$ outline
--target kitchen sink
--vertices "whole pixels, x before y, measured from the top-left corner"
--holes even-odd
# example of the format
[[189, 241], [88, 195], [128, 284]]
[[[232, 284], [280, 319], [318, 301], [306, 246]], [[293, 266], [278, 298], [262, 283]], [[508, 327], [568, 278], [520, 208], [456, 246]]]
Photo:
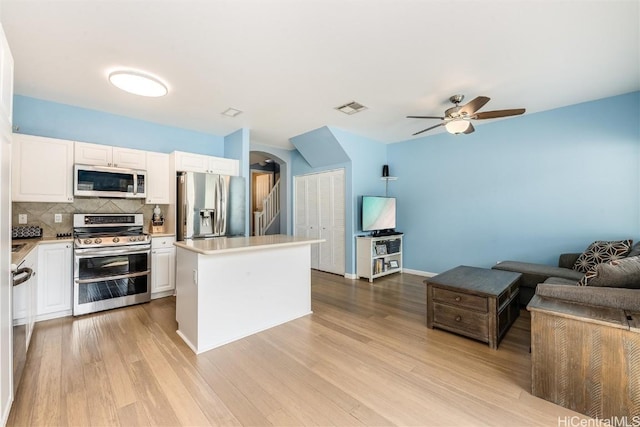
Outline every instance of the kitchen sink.
[[16, 243], [11, 245], [11, 251], [12, 253], [19, 252], [25, 245], [26, 247], [26, 243]]

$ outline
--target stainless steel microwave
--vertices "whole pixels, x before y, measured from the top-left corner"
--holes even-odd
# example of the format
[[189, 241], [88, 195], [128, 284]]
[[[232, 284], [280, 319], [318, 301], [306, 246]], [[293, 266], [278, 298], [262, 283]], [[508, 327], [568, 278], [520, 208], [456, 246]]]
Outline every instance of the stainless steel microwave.
[[122, 198], [146, 198], [146, 171], [114, 167], [75, 164], [74, 167], [74, 196], [97, 197]]

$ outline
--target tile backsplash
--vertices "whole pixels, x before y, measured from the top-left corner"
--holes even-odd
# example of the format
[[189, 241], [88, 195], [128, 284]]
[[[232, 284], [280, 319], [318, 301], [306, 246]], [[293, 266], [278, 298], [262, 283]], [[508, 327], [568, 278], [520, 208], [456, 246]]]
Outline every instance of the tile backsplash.
[[[43, 227], [43, 237], [54, 237], [59, 233], [72, 233], [74, 213], [142, 213], [144, 217], [145, 231], [152, 217], [155, 204], [145, 204], [143, 199], [119, 199], [97, 198], [75, 198], [73, 203], [16, 202], [12, 203], [12, 226], [20, 225], [18, 219], [19, 214], [27, 214], [27, 224]], [[168, 212], [169, 205], [159, 205], [164, 215]], [[55, 214], [61, 214], [62, 223], [55, 223]]]

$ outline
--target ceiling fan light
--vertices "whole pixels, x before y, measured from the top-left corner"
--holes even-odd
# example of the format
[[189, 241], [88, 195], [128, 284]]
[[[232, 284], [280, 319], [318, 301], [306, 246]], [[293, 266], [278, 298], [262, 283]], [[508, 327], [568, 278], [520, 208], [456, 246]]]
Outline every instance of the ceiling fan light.
[[453, 120], [446, 123], [445, 127], [448, 132], [452, 134], [459, 134], [463, 133], [469, 128], [470, 122], [466, 120], [458, 119], [457, 120]]
[[168, 92], [167, 86], [158, 79], [154, 77], [140, 72], [132, 71], [116, 71], [109, 74], [109, 81], [115, 86], [124, 91], [137, 95], [149, 97], [160, 97], [166, 95]]

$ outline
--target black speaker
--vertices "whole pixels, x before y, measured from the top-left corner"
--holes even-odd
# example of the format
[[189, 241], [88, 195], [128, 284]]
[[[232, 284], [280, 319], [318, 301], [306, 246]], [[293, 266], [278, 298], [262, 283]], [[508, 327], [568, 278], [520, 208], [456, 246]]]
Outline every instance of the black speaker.
[[388, 177], [389, 175], [389, 169], [388, 165], [383, 165], [382, 172], [382, 177]]

